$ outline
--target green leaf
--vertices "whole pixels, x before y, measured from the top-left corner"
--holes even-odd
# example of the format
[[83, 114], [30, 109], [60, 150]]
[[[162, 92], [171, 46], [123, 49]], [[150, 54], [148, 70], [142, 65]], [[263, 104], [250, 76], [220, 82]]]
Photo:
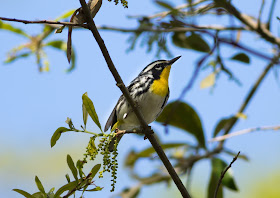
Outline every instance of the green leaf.
[[41, 182], [37, 176], [35, 176], [35, 182], [39, 191], [45, 194], [46, 194], [46, 193], [43, 186]]
[[76, 168], [72, 159], [70, 155], [68, 153], [67, 158], [67, 163], [76, 181], [78, 181], [78, 175], [77, 168]]
[[78, 182], [75, 181], [71, 182], [67, 184], [66, 184], [57, 190], [57, 191], [54, 196], [55, 198], [59, 198], [61, 194], [62, 194], [66, 191], [70, 191], [74, 189], [75, 188], [76, 188], [77, 183]]
[[25, 191], [20, 189], [14, 189], [12, 190], [22, 195], [26, 198], [33, 198], [32, 195]]
[[170, 175], [163, 174], [157, 173], [155, 173], [147, 177], [142, 177], [136, 176], [137, 180], [141, 182], [143, 184], [147, 185], [151, 185], [156, 183], [160, 183], [166, 181], [166, 182], [170, 181]]
[[[150, 147], [142, 151], [137, 154], [138, 157], [147, 157], [151, 156], [151, 154], [155, 153], [155, 151], [153, 147]], [[186, 143], [166, 143], [168, 144], [163, 144], [161, 145], [162, 149], [168, 149], [175, 148], [183, 146], [186, 146]]]
[[208, 88], [214, 86], [216, 77], [216, 73], [214, 72], [210, 74], [203, 79], [200, 84], [200, 88], [203, 89]]
[[29, 56], [30, 54], [31, 56], [31, 52], [26, 52], [28, 53], [24, 53], [12, 56], [8, 56], [6, 60], [3, 62], [7, 64], [10, 63], [11, 63], [16, 60], [20, 58], [24, 58]]
[[57, 21], [62, 20], [60, 19], [65, 19], [73, 15], [73, 14], [75, 10], [75, 9], [71, 10], [70, 10], [60, 16], [55, 19]]
[[92, 119], [95, 123], [100, 129], [102, 131], [100, 123], [94, 107], [93, 103], [89, 97], [88, 98], [87, 93], [88, 92], [84, 93], [82, 97], [83, 103], [87, 111]]
[[70, 183], [71, 179], [70, 181], [70, 177], [69, 174], [66, 174], [65, 176], [68, 183]]
[[[62, 51], [66, 53], [67, 53], [67, 43], [62, 40], [54, 40], [52, 41], [51, 41], [45, 44], [45, 46], [53, 47], [54, 48]], [[76, 60], [76, 55], [74, 50], [72, 46], [72, 49], [71, 64], [70, 68], [67, 69], [66, 72], [70, 72], [75, 68]]]
[[48, 198], [47, 195], [41, 192], [37, 192], [31, 195], [33, 196], [31, 197], [36, 198]]
[[22, 30], [18, 28], [13, 27], [13, 26], [8, 23], [4, 23], [4, 22], [0, 20], [0, 29], [2, 29], [7, 30], [12, 32], [23, 36], [29, 38], [29, 35], [27, 34]]
[[125, 188], [120, 194], [121, 197], [123, 197], [136, 198], [139, 194], [141, 189], [141, 185], [137, 185], [137, 186], [130, 188]]
[[101, 164], [98, 164], [94, 166], [91, 171], [91, 177], [94, 178], [96, 174], [99, 170], [101, 166]]
[[247, 54], [243, 53], [240, 53], [236, 54], [230, 59], [242, 62], [248, 64], [250, 63], [250, 59]]
[[162, 1], [154, 1], [160, 6], [166, 8], [170, 10], [174, 10], [173, 6], [170, 4], [166, 2]]
[[55, 187], [51, 188], [49, 192], [47, 194], [47, 198], [54, 198], [54, 192], [55, 188], [53, 188]]
[[45, 46], [50, 46], [57, 49], [61, 50], [66, 51], [67, 47], [66, 41], [65, 43], [63, 40], [54, 40], [52, 41], [51, 41], [45, 44]]
[[[212, 170], [208, 186], [208, 189], [207, 198], [215, 198], [215, 191], [217, 187], [220, 176], [220, 175], [215, 172], [213, 168], [213, 167], [212, 165]], [[220, 185], [216, 198], [223, 198], [223, 187], [224, 186]]]
[[[126, 166], [132, 167], [139, 158], [150, 157], [151, 155], [151, 154], [155, 153], [155, 151], [153, 147], [149, 147], [149, 148], [143, 150], [138, 153], [136, 153], [133, 151], [132, 151], [127, 155], [125, 163]], [[166, 149], [177, 148], [183, 146], [189, 146], [185, 143], [169, 143], [165, 144], [161, 144], [162, 149]]]
[[220, 131], [225, 129], [229, 126], [227, 125], [233, 121], [231, 120], [237, 119], [233, 117], [228, 117], [230, 118], [225, 118], [221, 119], [217, 125], [216, 125], [213, 137], [216, 137]]
[[206, 41], [204, 41], [204, 39], [198, 34], [192, 33], [191, 36], [187, 37], [186, 41], [188, 44], [190, 49], [191, 49], [202, 52], [206, 52], [206, 53], [210, 52], [210, 48]]
[[175, 32], [172, 37], [172, 42], [173, 42], [175, 46], [182, 48], [188, 48], [188, 46], [186, 42], [187, 36], [186, 38], [186, 33], [184, 32]]
[[60, 138], [61, 134], [61, 133], [69, 131], [72, 131], [70, 129], [63, 127], [59, 127], [54, 133], [51, 139], [51, 147], [53, 147], [56, 143], [59, 138]]
[[[83, 119], [84, 123], [84, 128], [86, 128], [87, 121], [88, 117], [88, 113], [84, 104], [82, 104]], [[87, 93], [86, 94], [85, 92], [86, 96], [88, 96]]]
[[76, 166], [78, 170], [80, 178], [83, 178], [84, 174], [82, 170], [83, 166], [83, 164], [81, 160], [78, 160], [76, 164]]
[[200, 52], [204, 52], [206, 53], [210, 52], [210, 48], [208, 44], [199, 34], [191, 33], [191, 35], [187, 37], [185, 32], [177, 32], [173, 34], [172, 38], [172, 42], [177, 46], [181, 48], [183, 48], [195, 50]]
[[156, 121], [161, 123], [166, 124], [166, 123], [170, 125], [184, 130], [195, 136], [198, 142], [202, 147], [206, 148], [204, 134], [201, 122], [199, 117], [195, 110], [188, 104], [181, 101], [176, 101], [168, 104], [160, 115], [156, 120]]
[[89, 191], [100, 191], [104, 188], [98, 186], [92, 189], [86, 190]]

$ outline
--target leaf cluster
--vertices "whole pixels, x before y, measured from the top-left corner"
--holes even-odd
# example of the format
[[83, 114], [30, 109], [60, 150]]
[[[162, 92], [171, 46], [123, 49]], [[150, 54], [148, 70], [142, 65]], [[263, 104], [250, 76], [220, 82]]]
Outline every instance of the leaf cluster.
[[[169, 159], [172, 159], [174, 167], [176, 167], [178, 172], [181, 176], [187, 175], [189, 177], [194, 166], [202, 159], [208, 159], [211, 163], [212, 170], [210, 174], [211, 175], [208, 184], [208, 197], [210, 198], [214, 196], [215, 188], [219, 180], [222, 171], [227, 167], [227, 163], [220, 157], [216, 154], [223, 153], [231, 157], [237, 154], [236, 153], [218, 147], [210, 151], [206, 146], [205, 141], [205, 133], [202, 122], [199, 115], [191, 105], [181, 101], [173, 101], [168, 104], [156, 121], [164, 126], [169, 133], [169, 126], [174, 127], [183, 131], [188, 136], [190, 135], [194, 137], [196, 144], [192, 144], [186, 141], [174, 142], [161, 143], [162, 148], [168, 153]], [[140, 177], [137, 173], [133, 171], [135, 166], [143, 159], [158, 160], [158, 158], [152, 157], [156, 154], [152, 146], [137, 152], [133, 150], [126, 156], [125, 166], [131, 170], [131, 176], [140, 182], [136, 186], [126, 187], [121, 194], [124, 198], [128, 195], [132, 195], [136, 197], [144, 185], [149, 185], [161, 183], [168, 183], [171, 181], [171, 177], [164, 172], [161, 167], [152, 171], [151, 175], [146, 177]], [[226, 173], [221, 185], [218, 197], [223, 197], [223, 189], [226, 188], [235, 191], [239, 191], [233, 175], [232, 170]], [[217, 124], [213, 132], [213, 138], [218, 134], [224, 134], [225, 130], [235, 116], [232, 117], [221, 119]], [[247, 157], [243, 155], [241, 158], [247, 160]]]
[[[83, 104], [82, 105], [84, 126], [80, 125], [82, 129], [77, 129], [70, 118], [67, 118], [66, 122], [69, 128], [63, 127], [59, 127], [54, 133], [51, 139], [51, 147], [55, 146], [57, 142], [61, 137], [61, 133], [72, 132], [86, 133], [92, 135], [86, 148], [86, 151], [82, 160], [78, 160], [75, 164], [70, 155], [67, 155], [67, 163], [70, 170], [74, 178], [74, 181], [72, 181], [67, 173], [66, 176], [67, 183], [54, 192], [55, 188], [52, 188], [47, 194], [45, 191], [42, 184], [36, 175], [35, 181], [37, 185], [40, 192], [38, 192], [31, 194], [22, 190], [18, 189], [13, 189], [27, 198], [47, 197], [50, 198], [59, 198], [66, 193], [63, 197], [68, 197], [76, 193], [76, 191], [82, 191], [81, 198], [84, 192], [93, 191], [99, 191], [104, 188], [98, 186], [93, 182], [93, 178], [99, 173], [99, 178], [102, 178], [105, 172], [111, 172], [112, 182], [112, 187], [111, 191], [115, 191], [115, 185], [117, 177], [117, 171], [118, 167], [117, 156], [118, 154], [116, 144], [114, 151], [111, 153], [108, 146], [112, 138], [115, 134], [113, 132], [109, 134], [105, 134], [102, 130], [100, 122], [94, 106], [92, 100], [88, 96], [86, 92], [82, 97]], [[99, 153], [103, 158], [103, 164], [96, 164], [88, 174], [84, 174], [84, 166], [90, 161], [94, 161]], [[91, 132], [86, 130], [86, 127], [88, 119], [88, 114], [96, 125], [99, 129], [101, 133], [97, 133]], [[99, 142], [98, 146], [95, 145], [95, 141], [99, 138]], [[92, 185], [94, 185], [94, 188], [89, 189]], [[99, 169], [102, 167], [102, 170]]]
[[[6, 59], [3, 63], [9, 64], [14, 62], [14, 61], [32, 56], [34, 56], [38, 67], [39, 72], [48, 72], [50, 69], [50, 62], [47, 54], [45, 51], [46, 48], [50, 48], [55, 49], [64, 53], [66, 53], [67, 45], [65, 41], [61, 40], [49, 40], [50, 35], [56, 30], [57, 26], [51, 25], [45, 25], [41, 32], [36, 35], [32, 35], [32, 36], [25, 31], [10, 24], [0, 20], [0, 30], [5, 30], [25, 38], [26, 42], [15, 47], [9, 51]], [[74, 10], [70, 10], [62, 15], [55, 19], [56, 21], [63, 20], [69, 18], [73, 14]], [[65, 71], [68, 72], [72, 71], [75, 67], [75, 63], [76, 57], [74, 49], [70, 67]]]

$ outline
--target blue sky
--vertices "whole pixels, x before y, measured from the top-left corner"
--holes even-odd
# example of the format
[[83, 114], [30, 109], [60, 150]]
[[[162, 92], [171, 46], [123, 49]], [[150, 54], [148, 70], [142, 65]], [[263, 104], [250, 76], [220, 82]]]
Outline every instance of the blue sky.
[[[75, 160], [82, 158], [89, 136], [85, 134], [76, 134], [72, 133], [64, 134], [55, 147], [51, 149], [49, 142], [52, 135], [56, 128], [65, 126], [66, 117], [71, 117], [74, 123], [78, 126], [82, 123], [81, 96], [85, 91], [93, 101], [103, 127], [121, 92], [115, 85], [114, 80], [107, 67], [100, 51], [90, 32], [83, 30], [73, 32], [73, 42], [77, 55], [77, 67], [72, 73], [63, 72], [69, 67], [65, 55], [52, 49], [47, 50], [50, 61], [50, 73], [39, 73], [33, 57], [17, 61], [11, 64], [3, 64], [7, 51], [21, 43], [26, 42], [23, 38], [4, 31], [0, 31], [1, 44], [0, 49], [0, 88], [1, 92], [0, 105], [0, 137], [0, 190], [3, 197], [21, 197], [10, 190], [16, 187], [31, 192], [36, 190], [34, 179], [36, 174], [48, 188], [61, 185], [64, 181], [64, 175], [68, 170], [66, 162], [66, 154], [71, 154]], [[199, 86], [200, 81], [211, 73], [210, 69], [201, 72], [191, 91], [187, 94], [184, 100], [194, 106], [201, 117], [206, 135], [206, 139], [209, 139], [216, 124], [219, 119], [236, 113], [252, 84], [260, 74], [267, 63], [251, 56], [251, 65], [246, 65], [227, 60], [227, 65], [239, 78], [244, 86], [239, 87], [224, 75], [220, 76], [213, 94], [209, 89], [201, 90]], [[277, 173], [280, 162], [277, 158], [280, 148], [278, 141], [280, 136], [278, 132], [257, 132], [250, 134], [233, 138], [226, 143], [229, 148], [247, 154], [250, 159], [249, 163], [239, 160], [235, 163], [233, 168], [241, 194], [227, 192], [227, 197], [243, 197], [254, 188], [249, 182], [254, 182], [267, 175]], [[233, 131], [259, 126], [274, 125], [279, 124], [279, 113], [280, 85], [271, 71], [262, 84], [246, 111], [247, 119], [238, 122]], [[134, 51], [126, 54], [128, 34], [104, 31], [100, 31], [112, 58], [126, 85], [149, 63], [157, 59], [154, 53], [147, 54], [146, 49], [137, 47]], [[0, 16], [7, 17], [33, 20], [42, 19], [54, 19], [65, 11], [79, 7], [79, 1], [36, 1], [32, 0], [24, 1], [15, 0], [2, 2], [0, 9]], [[105, 0], [101, 9], [95, 19], [96, 25], [109, 25], [123, 27], [136, 27], [136, 20], [126, 19], [126, 15], [151, 14], [159, 11], [151, 1], [129, 1], [129, 9], [125, 9], [120, 5], [116, 6]], [[190, 78], [195, 65], [196, 60], [201, 54], [172, 47], [173, 56], [183, 55], [181, 59], [172, 67], [170, 79], [170, 87], [171, 93], [169, 101], [175, 100], [180, 94], [183, 88]], [[209, 167], [209, 161], [203, 161], [194, 169], [192, 191], [204, 193], [206, 189]], [[132, 135], [128, 135], [119, 146], [119, 162], [123, 160], [131, 148], [139, 149], [148, 147], [149, 143]], [[172, 129], [169, 135], [164, 135], [161, 125], [153, 123], [154, 130], [160, 134], [164, 142], [180, 140], [188, 142], [193, 140], [191, 136], [187, 136], [181, 131]], [[268, 46], [257, 38], [245, 33], [241, 35], [241, 40], [249, 46], [254, 47], [261, 51], [270, 53]], [[137, 183], [128, 177], [127, 170], [120, 166], [116, 193], [126, 186]], [[177, 191], [173, 188], [169, 188], [165, 194], [165, 185], [144, 187], [140, 197], [146, 197], [152, 193], [158, 193], [160, 188], [166, 196]], [[252, 0], [238, 3], [242, 10], [250, 14], [255, 15], [258, 4]], [[42, 25], [26, 25], [13, 23], [13, 25], [22, 28], [32, 35], [41, 32]], [[105, 177], [99, 184], [108, 188], [97, 195], [104, 197], [111, 197], [109, 179]], [[161, 164], [155, 163], [143, 162], [136, 170], [150, 169]], [[230, 57], [233, 52], [239, 52], [238, 49], [221, 48], [226, 57]], [[60, 35], [53, 35], [48, 39], [66, 38], [66, 30]], [[278, 35], [279, 23], [275, 22], [272, 31]], [[91, 121], [88, 126], [93, 132], [98, 130]], [[176, 6], [184, 2], [177, 0]], [[86, 194], [93, 198], [94, 194]], [[212, 18], [217, 23], [219, 19]], [[209, 21], [204, 19], [205, 24]]]

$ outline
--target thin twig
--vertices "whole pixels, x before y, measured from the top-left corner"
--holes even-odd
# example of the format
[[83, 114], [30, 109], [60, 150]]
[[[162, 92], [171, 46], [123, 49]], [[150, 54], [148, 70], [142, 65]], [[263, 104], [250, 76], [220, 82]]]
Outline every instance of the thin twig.
[[51, 21], [52, 20], [37, 20], [33, 21], [29, 20], [25, 20], [12, 18], [0, 17], [0, 20], [9, 21], [18, 22], [26, 24], [38, 24], [55, 25], [60, 25], [71, 26], [82, 27], [88, 29], [87, 25], [83, 24], [79, 24], [70, 22]]
[[217, 137], [210, 139], [209, 142], [224, 141], [222, 140], [228, 139], [232, 137], [241, 135], [257, 131], [261, 131], [276, 130], [280, 130], [280, 126], [278, 125], [276, 126], [269, 126], [257, 127], [246, 129], [245, 129], [238, 131], [232, 133]]
[[224, 31], [241, 30], [252, 31], [247, 28], [236, 26], [230, 26], [212, 25], [204, 25], [196, 26], [195, 28], [185, 27], [167, 28], [169, 29], [161, 28], [146, 27], [136, 28], [125, 28], [115, 27], [103, 25], [104, 26], [98, 26], [97, 28], [101, 30], [106, 30], [122, 32], [134, 33], [143, 32], [179, 32], [196, 31], [204, 29], [213, 30]]
[[232, 164], [236, 161], [240, 153], [240, 150], [234, 158], [233, 158], [232, 162], [228, 165], [224, 171], [222, 171], [221, 175], [218, 182], [217, 186], [215, 190], [214, 198], [218, 197], [217, 196], [218, 191], [223, 178], [224, 178], [224, 177], [226, 173], [229, 169], [230, 167], [231, 169]]
[[258, 23], [251, 18], [246, 15], [243, 14], [236, 9], [231, 3], [227, 1], [223, 1], [215, 0], [216, 3], [220, 6], [224, 8], [230, 13], [233, 15], [245, 25], [249, 27], [249, 28], [253, 30], [257, 33], [264, 39], [269, 42], [273, 44], [276, 44], [279, 48], [280, 46], [280, 38], [276, 37], [266, 28], [264, 24], [260, 25], [260, 27], [258, 27]]
[[273, 0], [271, 4], [270, 10], [267, 23], [266, 26], [267, 29], [270, 30], [271, 18], [272, 20], [273, 13], [275, 9], [275, 6], [276, 0]]
[[261, 17], [262, 15], [265, 2], [265, 0], [262, 0], [261, 7], [259, 11], [258, 22], [258, 28], [262, 27], [261, 26]]
[[146, 136], [149, 140], [168, 171], [174, 182], [184, 198], [190, 198], [190, 196], [188, 192], [168, 159], [163, 150], [152, 133], [152, 131], [145, 121], [142, 115], [137, 106], [130, 95], [113, 63], [106, 47], [103, 40], [100, 35], [91, 16], [90, 12], [86, 3], [85, 0], [79, 0], [84, 11], [88, 26], [97, 42], [100, 48], [108, 66], [117, 83], [117, 85], [121, 90], [126, 99], [131, 106], [141, 125], [144, 130]]

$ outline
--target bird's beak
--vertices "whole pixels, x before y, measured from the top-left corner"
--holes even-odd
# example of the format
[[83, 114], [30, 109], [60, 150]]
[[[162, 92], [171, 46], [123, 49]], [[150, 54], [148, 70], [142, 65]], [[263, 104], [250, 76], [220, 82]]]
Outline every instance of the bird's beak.
[[168, 64], [171, 65], [178, 60], [181, 56], [179, 56], [177, 57], [172, 59], [168, 61]]

